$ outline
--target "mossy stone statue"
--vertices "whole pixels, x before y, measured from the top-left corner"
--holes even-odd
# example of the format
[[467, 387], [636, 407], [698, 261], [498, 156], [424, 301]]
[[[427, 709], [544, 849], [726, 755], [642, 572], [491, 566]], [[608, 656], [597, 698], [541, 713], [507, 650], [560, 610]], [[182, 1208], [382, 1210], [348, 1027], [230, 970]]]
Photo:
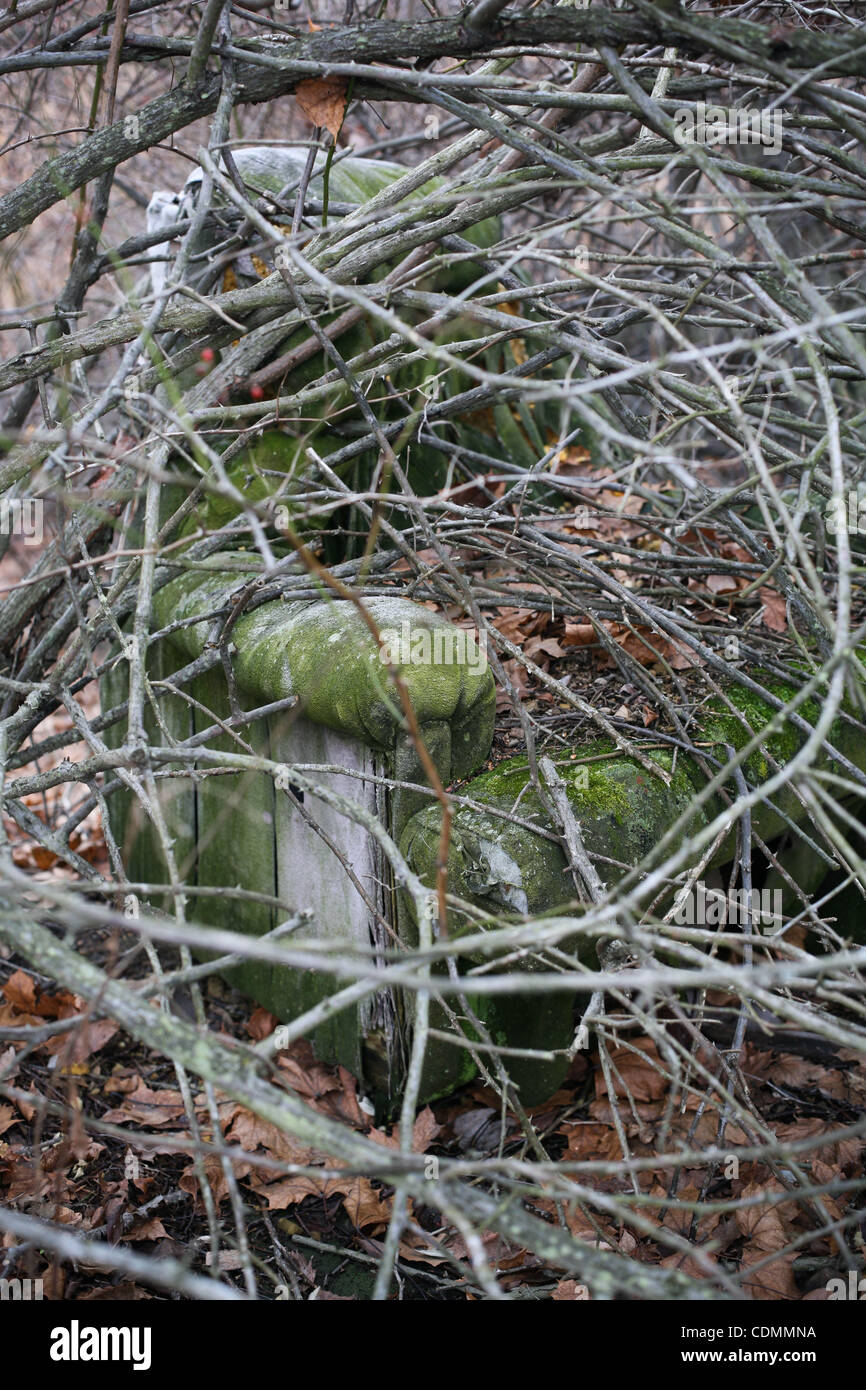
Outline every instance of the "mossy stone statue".
[[[375, 414], [384, 426], [409, 424], [392, 438], [411, 486], [420, 497], [436, 493], [447, 480], [451, 453], [463, 449], [476, 470], [491, 470], [501, 461], [528, 469], [537, 463], [562, 430], [562, 410], [556, 401], [496, 401], [488, 408], [442, 422], [436, 431], [443, 447], [417, 439], [417, 427], [431, 399], [445, 401], [478, 385], [465, 371], [418, 356], [381, 377], [381, 387], [368, 395]], [[278, 426], [269, 425], [231, 458], [226, 470], [230, 482], [253, 502], [274, 498], [304, 534], [310, 533], [302, 508], [291, 501], [299, 479], [312, 474], [307, 449], [326, 459], [345, 446], [361, 427], [363, 419], [347, 384], [337, 377], [321, 397]], [[273, 270], [271, 249], [261, 244], [254, 254], [232, 245], [238, 214], [217, 199], [191, 254], [209, 288], [208, 274], [219, 273], [224, 289], [249, 283]], [[294, 206], [294, 194], [306, 164], [307, 149], [265, 146], [237, 149], [233, 159], [250, 194], [260, 194], [273, 224], [280, 225], [280, 210]], [[408, 172], [400, 164], [337, 155], [327, 175], [330, 208], [356, 209]], [[331, 361], [318, 347], [266, 386], [263, 397], [293, 395], [335, 373]], [[366, 315], [336, 337], [337, 348], [346, 362], [375, 351], [382, 341], [384, 328]], [[238, 513], [231, 501], [210, 493], [181, 526], [181, 537], [223, 527]], [[475, 366], [500, 374], [513, 370], [528, 350], [517, 335], [471, 351]], [[388, 211], [432, 216], [450, 206], [446, 181], [433, 179]], [[458, 296], [483, 274], [480, 264], [460, 259], [432, 276], [420, 287]], [[431, 341], [459, 352], [459, 344], [489, 336], [489, 331], [464, 315], [450, 318]], [[497, 243], [503, 231], [498, 218], [486, 218], [464, 232], [462, 238], [482, 254]], [[376, 465], [379, 450], [374, 448], [338, 467], [338, 473], [363, 488]], [[250, 400], [242, 381], [226, 407], [225, 427], [204, 435], [211, 447], [221, 453], [232, 440], [232, 405]], [[311, 337], [305, 324], [289, 334], [273, 351], [271, 362], [298, 351]], [[326, 161], [320, 156], [309, 184], [308, 197], [323, 199]], [[191, 209], [202, 177], [198, 172], [190, 177], [180, 198], [182, 211]], [[559, 362], [536, 374], [553, 382], [565, 376], [566, 364]], [[402, 306], [399, 313], [412, 326], [417, 326], [426, 314]], [[166, 218], [177, 216], [177, 204], [161, 193]], [[326, 331], [340, 314], [336, 308], [319, 320]], [[380, 279], [390, 268], [386, 263], [375, 270], [371, 279]], [[592, 449], [594, 441], [587, 430], [580, 441]], [[281, 537], [278, 525], [272, 538], [279, 547]], [[327, 547], [329, 559], [344, 558]]]

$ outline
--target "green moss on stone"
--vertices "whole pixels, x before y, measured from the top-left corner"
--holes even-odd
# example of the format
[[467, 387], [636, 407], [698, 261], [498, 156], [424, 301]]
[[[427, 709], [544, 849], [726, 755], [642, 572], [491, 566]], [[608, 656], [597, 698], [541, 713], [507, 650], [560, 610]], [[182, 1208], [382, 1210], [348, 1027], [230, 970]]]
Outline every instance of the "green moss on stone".
[[[382, 748], [391, 748], [404, 720], [399, 695], [370, 630], [352, 601], [341, 600], [322, 602], [271, 602], [242, 617], [233, 628], [234, 666], [239, 688], [263, 703], [296, 694], [308, 719]], [[491, 671], [479, 661], [456, 659], [456, 629], [443, 617], [401, 598], [376, 597], [365, 600], [365, 607], [380, 633], [408, 631], [409, 660], [396, 659], [420, 725], [443, 721], [473, 725], [475, 749], [461, 748], [461, 770], [485, 757], [493, 734], [494, 688]], [[157, 619], [164, 625], [226, 607], [242, 581], [257, 573], [217, 572], [187, 572], [161, 590], [156, 601]], [[173, 639], [191, 659], [199, 655], [210, 635], [211, 618], [178, 631]], [[436, 653], [435, 640], [455, 659], [423, 661], [411, 658], [415, 635], [421, 634], [429, 651]]]
[[[452, 896], [483, 909], [499, 921], [562, 910], [574, 896], [566, 857], [558, 837], [548, 837], [552, 825], [532, 781], [526, 757], [514, 757], [474, 778], [461, 792], [480, 807], [456, 807], [453, 818], [448, 863], [448, 886]], [[608, 885], [649, 856], [676, 820], [685, 817], [683, 836], [691, 836], [718, 812], [723, 802], [717, 796], [699, 810], [693, 802], [707, 779], [696, 761], [680, 752], [675, 759], [667, 750], [644, 750], [669, 775], [669, 786], [604, 740], [583, 746], [572, 761], [555, 760], [588, 853], [611, 862], [598, 862], [599, 874]], [[554, 1050], [567, 1048], [571, 1039], [571, 1005], [565, 997], [542, 1004], [516, 996], [478, 1002], [478, 1011], [491, 1027], [501, 1029], [508, 1045]], [[693, 737], [720, 762], [727, 762], [726, 744], [739, 750], [772, 722], [775, 711], [764, 701], [736, 686], [727, 693], [733, 707], [746, 719], [748, 726], [716, 700], [705, 710]], [[435, 883], [441, 821], [439, 807], [431, 806], [412, 817], [403, 834], [400, 846], [411, 867], [431, 888]], [[803, 815], [802, 803], [784, 786], [774, 794], [775, 807], [759, 803], [752, 811], [753, 828], [766, 841], [784, 828], [783, 811], [796, 823]], [[766, 737], [766, 752], [782, 767], [794, 757], [806, 735], [789, 721]], [[858, 767], [866, 768], [866, 748], [855, 727], [841, 715], [830, 730], [830, 741]], [[771, 773], [768, 756], [758, 751], [746, 759], [746, 775], [758, 784]], [[544, 1075], [553, 1089], [558, 1063], [547, 1072], [539, 1066], [527, 1074], [527, 1096]], [[578, 939], [566, 944], [589, 964], [594, 964], [595, 943]], [[764, 683], [779, 698], [788, 702], [795, 694], [794, 686], [775, 680]], [[712, 862], [723, 863], [733, 854], [737, 836], [733, 828]], [[811, 725], [819, 717], [819, 701], [812, 699], [800, 706], [801, 717]], [[401, 933], [412, 939], [411, 903], [403, 899]], [[453, 936], [463, 931], [464, 921], [455, 908], [450, 927]], [[506, 812], [530, 824], [517, 826], [495, 812]], [[531, 1021], [535, 1023], [532, 1045], [524, 1041]], [[832, 761], [824, 755], [817, 761], [825, 767]]]

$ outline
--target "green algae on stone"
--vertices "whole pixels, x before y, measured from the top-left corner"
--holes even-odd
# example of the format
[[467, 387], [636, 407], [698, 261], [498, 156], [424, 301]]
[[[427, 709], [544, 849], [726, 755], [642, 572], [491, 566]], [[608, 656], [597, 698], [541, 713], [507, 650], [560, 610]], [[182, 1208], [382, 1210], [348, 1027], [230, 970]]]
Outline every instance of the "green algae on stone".
[[[498, 917], [542, 916], [574, 901], [574, 891], [567, 860], [559, 840], [550, 836], [547, 815], [530, 779], [526, 758], [512, 758], [474, 779], [461, 793], [490, 809], [454, 808], [448, 859], [449, 893]], [[672, 807], [677, 815], [688, 810], [694, 799], [694, 785], [684, 768], [673, 769], [671, 754], [655, 751], [651, 756], [671, 777], [670, 788], [635, 761], [610, 754], [610, 746], [598, 744], [582, 750], [588, 761], [558, 767], [588, 850], [620, 862], [622, 870], [601, 866], [603, 876], [611, 879], [650, 850], [658, 838], [658, 824]], [[536, 996], [520, 995], [520, 971], [544, 968], [528, 951], [517, 969], [512, 962], [506, 972], [515, 976], [515, 994], [471, 997], [471, 976], [466, 987], [472, 1004], [487, 1028], [509, 1047], [561, 1053], [554, 1061], [509, 1058], [509, 1071], [525, 1103], [534, 1104], [552, 1093], [566, 1074], [570, 1062], [564, 1053], [573, 1039], [574, 995], [566, 991]], [[435, 883], [441, 821], [440, 808], [433, 806], [414, 815], [401, 838], [401, 850], [414, 870], [431, 889]], [[589, 965], [594, 964], [594, 943], [578, 936], [560, 946], [575, 951]], [[401, 899], [401, 935], [411, 941], [413, 934], [411, 904]], [[460, 932], [460, 917], [455, 909], [450, 925], [452, 934]], [[538, 833], [505, 817], [509, 815], [538, 826]], [[703, 824], [703, 817], [696, 813], [693, 825]], [[466, 961], [465, 968], [482, 961]]]
[[[543, 916], [573, 906], [574, 894], [565, 852], [531, 779], [527, 758], [515, 756], [473, 779], [460, 793], [476, 805], [454, 808], [448, 859], [448, 887], [451, 895], [501, 920]], [[586, 847], [608, 887], [649, 856], [674, 823], [684, 817], [683, 836], [688, 838], [706, 825], [724, 806], [718, 793], [699, 808], [694, 800], [707, 781], [697, 761], [679, 751], [643, 749], [670, 776], [669, 786], [606, 741], [583, 745], [578, 755], [557, 767]], [[562, 1052], [573, 1037], [573, 995], [522, 998], [517, 994], [475, 999], [476, 1012], [509, 1046]], [[776, 712], [767, 702], [737, 686], [726, 692], [735, 713], [716, 700], [702, 711], [700, 730], [692, 733], [704, 753], [722, 763], [728, 762], [728, 746], [739, 750], [769, 726]], [[416, 814], [403, 831], [401, 849], [411, 867], [431, 889], [435, 883], [441, 824], [440, 808], [432, 805]], [[766, 735], [766, 752], [755, 751], [745, 760], [745, 774], [758, 784], [771, 773], [767, 754], [783, 767], [794, 757], [807, 735], [789, 722]], [[781, 787], [768, 802], [752, 807], [752, 828], [765, 842], [780, 833], [789, 817], [795, 824], [803, 818], [803, 806], [790, 788]], [[833, 723], [828, 741], [857, 767], [866, 769], [866, 743], [845, 709]], [[542, 1099], [545, 1085], [552, 1091], [568, 1065], [564, 1057], [555, 1064], [520, 1066], [524, 1099]], [[577, 937], [563, 944], [589, 965], [595, 965], [595, 945]], [[734, 826], [710, 861], [717, 866], [731, 859], [737, 842]], [[411, 901], [401, 898], [401, 933], [408, 941], [414, 937]], [[771, 693], [788, 702], [796, 694], [793, 684], [767, 681]], [[820, 703], [812, 698], [799, 707], [808, 725], [818, 719]], [[461, 931], [462, 916], [455, 906], [448, 921], [452, 935]], [[822, 753], [815, 762], [822, 767], [832, 767], [834, 760]], [[535, 968], [530, 957], [520, 967]]]
[[[461, 790], [466, 798], [490, 809], [459, 808], [454, 812], [449, 880], [453, 893], [493, 911], [511, 910], [530, 915], [558, 908], [572, 898], [564, 853], [557, 839], [543, 838], [551, 824], [532, 782], [526, 757], [519, 755], [482, 774]], [[672, 824], [685, 814], [684, 836], [692, 835], [718, 813], [723, 804], [718, 794], [688, 814], [706, 779], [696, 760], [680, 751], [644, 750], [670, 776], [670, 787], [607, 742], [583, 745], [576, 760], [557, 764], [588, 852], [613, 862], [601, 864], [600, 875], [610, 884], [649, 855]], [[715, 700], [704, 712], [699, 732], [692, 732], [703, 753], [726, 763], [728, 745], [738, 750], [769, 725], [776, 712], [764, 701], [736, 686], [726, 694], [748, 725]], [[429, 873], [431, 847], [437, 842], [440, 814], [434, 806], [414, 817], [403, 838], [403, 848], [420, 873]], [[773, 804], [763, 803], [752, 809], [755, 831], [766, 841], [786, 826], [785, 814], [795, 822], [803, 818], [802, 804], [788, 787], [775, 792]], [[844, 712], [834, 721], [829, 740], [860, 769], [866, 767], [866, 745]], [[767, 734], [766, 750], [780, 766], [788, 764], [806, 737], [789, 722], [780, 731]], [[745, 774], [758, 784], [771, 774], [767, 756], [758, 749], [745, 760]], [[731, 855], [736, 834], [734, 827], [712, 862], [723, 863]], [[800, 708], [806, 723], [818, 719], [819, 703], [809, 699]], [[540, 834], [495, 815], [498, 810], [537, 825]], [[787, 701], [793, 697], [795, 688], [776, 682], [772, 693]], [[815, 765], [828, 767], [833, 760], [823, 753]]]
[[[503, 813], [499, 817], [469, 808], [457, 808], [454, 818], [455, 892], [471, 901], [487, 900], [498, 907], [529, 914], [546, 911], [573, 898], [564, 855], [558, 840], [543, 837], [550, 820], [531, 781], [525, 756], [510, 758], [474, 779], [463, 791], [467, 798]], [[606, 743], [593, 743], [581, 748], [580, 761], [555, 761], [589, 853], [603, 855], [625, 867], [641, 859], [657, 843], [659, 823], [687, 811], [694, 799], [695, 786], [684, 759], [675, 760], [667, 750], [651, 750], [648, 755], [669, 776], [670, 786]], [[536, 824], [542, 834], [536, 837], [524, 825], [511, 822], [508, 815]], [[434, 806], [425, 813], [428, 830], [439, 814]], [[702, 814], [695, 813], [693, 829], [704, 822]], [[620, 876], [613, 867], [606, 876]], [[420, 817], [412, 823], [420, 829]]]
[[[234, 669], [238, 686], [263, 704], [296, 694], [308, 719], [377, 746], [392, 748], [404, 718], [398, 693], [372, 634], [354, 603], [348, 600], [282, 602], [276, 599], [243, 616], [233, 627]], [[397, 663], [420, 726], [445, 720], [455, 728], [458, 756], [454, 776], [466, 775], [465, 769], [482, 761], [491, 740], [495, 698], [493, 679], [479, 650], [463, 646], [469, 658], [425, 662], [412, 660], [412, 641], [417, 632], [429, 636], [429, 648], [435, 652], [436, 633], [449, 635], [455, 653], [458, 629], [438, 614], [402, 598], [381, 596], [364, 599], [364, 606], [380, 632], [409, 630], [409, 660]], [[188, 572], [164, 587], [155, 599], [157, 618], [164, 625], [206, 615], [226, 606], [244, 578], [255, 579], [256, 569], [246, 573], [217, 571], [212, 562], [211, 570]], [[190, 659], [199, 655], [208, 639], [212, 618], [179, 629], [171, 639]]]

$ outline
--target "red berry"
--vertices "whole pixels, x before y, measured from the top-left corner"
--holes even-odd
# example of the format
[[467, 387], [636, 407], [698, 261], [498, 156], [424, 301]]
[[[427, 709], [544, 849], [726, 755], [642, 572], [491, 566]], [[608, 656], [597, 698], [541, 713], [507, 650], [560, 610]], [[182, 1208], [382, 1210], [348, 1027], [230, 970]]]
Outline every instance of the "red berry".
[[264, 389], [259, 383], [253, 383], [250, 388], [250, 395], [253, 400], [261, 400], [264, 396]]
[[207, 347], [202, 350], [200, 355], [203, 362], [209, 363], [214, 361], [215, 353], [212, 348]]

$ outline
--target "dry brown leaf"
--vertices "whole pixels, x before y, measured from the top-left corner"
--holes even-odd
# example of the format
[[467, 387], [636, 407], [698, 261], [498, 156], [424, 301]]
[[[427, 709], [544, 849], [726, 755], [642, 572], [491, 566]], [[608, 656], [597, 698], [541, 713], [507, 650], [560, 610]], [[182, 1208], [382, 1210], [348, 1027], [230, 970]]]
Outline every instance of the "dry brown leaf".
[[358, 1176], [349, 1181], [348, 1188], [343, 1195], [343, 1204], [347, 1213], [357, 1229], [367, 1226], [384, 1226], [389, 1221], [391, 1213], [391, 1198], [383, 1199], [382, 1194], [373, 1187], [368, 1178]]
[[150, 1241], [169, 1237], [159, 1217], [154, 1217], [135, 1224], [121, 1239], [132, 1242], [143, 1241]]
[[320, 1178], [300, 1175], [286, 1177], [270, 1183], [263, 1183], [256, 1177], [252, 1178], [250, 1185], [255, 1192], [264, 1198], [270, 1210], [284, 1210], [303, 1201], [308, 1195], [324, 1199], [338, 1194], [347, 1213], [357, 1229], [368, 1226], [380, 1227], [386, 1225], [390, 1217], [390, 1197], [384, 1200], [366, 1177], [344, 1177]]
[[102, 1118], [105, 1122], [121, 1124], [133, 1122], [151, 1126], [161, 1126], [180, 1120], [185, 1114], [183, 1102], [179, 1091], [166, 1090], [152, 1091], [141, 1078], [136, 1078], [137, 1083], [134, 1090], [126, 1096], [123, 1105], [107, 1112]]
[[10, 977], [3, 988], [3, 994], [10, 1004], [21, 1013], [34, 1014], [38, 1013], [35, 980], [25, 972], [17, 969]]
[[348, 89], [346, 79], [339, 77], [308, 78], [298, 84], [295, 90], [295, 95], [302, 110], [315, 126], [326, 128], [335, 140], [339, 134], [346, 109]]
[[[817, 1091], [828, 1098], [844, 1104], [859, 1105], [866, 1097], [866, 1080], [861, 1071], [829, 1063], [817, 1063], [793, 1054], [754, 1051], [755, 1065], [753, 1074], [757, 1075], [777, 1086], [804, 1092]], [[840, 1053], [839, 1062], [844, 1061]]]
[[58, 856], [52, 851], [42, 846], [36, 845], [31, 845], [22, 850], [17, 848], [13, 853], [13, 861], [24, 867], [32, 866], [40, 870], [45, 870], [53, 867], [58, 861]]
[[[516, 1248], [497, 1232], [491, 1231], [486, 1231], [481, 1234], [481, 1242], [486, 1260], [492, 1265], [499, 1267], [500, 1262], [513, 1256]], [[443, 1242], [454, 1257], [465, 1261], [469, 1259], [469, 1253], [468, 1248], [462, 1236], [455, 1234], [449, 1239]]]
[[[559, 451], [551, 467], [551, 473], [563, 476], [585, 476], [592, 470], [587, 470], [584, 466], [591, 458], [590, 451], [581, 446], [569, 446]], [[554, 433], [548, 430], [548, 443], [556, 442], [550, 436]]]
[[[651, 666], [662, 658], [675, 670], [683, 670], [704, 664], [702, 658], [688, 647], [674, 644], [649, 628], [638, 625], [632, 630], [619, 623], [606, 621], [600, 624], [623, 651], [644, 666]], [[592, 625], [566, 621], [564, 627], [564, 635], [559, 639], [563, 647], [586, 646], [598, 643], [598, 638]], [[599, 668], [611, 667], [615, 664], [608, 652], [601, 650], [597, 659]]]
[[568, 1126], [568, 1161], [579, 1161], [597, 1158], [609, 1161], [619, 1160], [622, 1156], [619, 1140], [612, 1123], [577, 1122]]
[[305, 1041], [299, 1041], [277, 1059], [280, 1070], [285, 1074], [289, 1085], [296, 1093], [308, 1099], [313, 1107], [321, 1112], [331, 1115], [357, 1128], [366, 1130], [370, 1118], [361, 1111], [357, 1097], [357, 1080], [344, 1067], [332, 1068], [315, 1058], [311, 1045]]
[[[14, 1102], [21, 1114], [28, 1123], [32, 1120], [36, 1112], [36, 1107], [21, 1096], [15, 1096]], [[39, 1097], [34, 1085], [32, 1082], [28, 1091], [36, 1097]]]
[[704, 581], [705, 586], [712, 594], [720, 594], [736, 592], [738, 587], [736, 578], [728, 574], [709, 574]]
[[246, 1026], [246, 1030], [255, 1041], [261, 1041], [273, 1033], [278, 1023], [277, 1017], [260, 1006], [255, 1008]]
[[597, 640], [594, 628], [590, 623], [577, 623], [566, 619], [565, 626], [565, 634], [561, 641], [563, 647], [586, 646], [594, 644]]
[[[660, 1260], [660, 1267], [667, 1270], [676, 1270], [690, 1278], [704, 1282], [707, 1278], [707, 1273], [705, 1265], [697, 1260], [693, 1255], [685, 1253], [673, 1253]], [[704, 1257], [713, 1265], [717, 1263], [711, 1254]]]
[[139, 1083], [138, 1077], [130, 1071], [124, 1070], [106, 1079], [103, 1088], [105, 1094], [129, 1094], [134, 1091]]
[[[657, 1221], [659, 1213], [663, 1214], [662, 1226], [684, 1238], [689, 1238], [695, 1215], [690, 1207], [678, 1203], [695, 1203], [701, 1198], [697, 1185], [681, 1183], [677, 1190], [676, 1198], [673, 1202], [647, 1212], [648, 1219]], [[699, 1243], [703, 1243], [718, 1226], [721, 1220], [720, 1212], [703, 1214], [696, 1224]], [[666, 1197], [667, 1189], [656, 1182], [651, 1189], [653, 1196], [663, 1201]]]
[[249, 1185], [256, 1194], [264, 1199], [269, 1209], [283, 1211], [294, 1205], [301, 1203], [308, 1196], [324, 1197], [324, 1181], [307, 1176], [288, 1176], [272, 1182], [264, 1182], [257, 1173], [252, 1178]]
[[759, 589], [759, 596], [762, 601], [762, 621], [765, 626], [772, 631], [782, 633], [787, 631], [787, 612], [785, 599], [769, 586], [765, 586]]
[[[610, 1062], [614, 1080], [615, 1093], [619, 1096], [631, 1095], [636, 1102], [650, 1102], [659, 1100], [667, 1091], [668, 1083], [662, 1072], [657, 1050], [653, 1041], [637, 1039], [632, 1047], [613, 1048], [610, 1053]], [[596, 1095], [599, 1100], [606, 1100], [607, 1092], [604, 1077], [599, 1067], [596, 1077]]]
[[66, 1272], [59, 1264], [55, 1263], [47, 1266], [41, 1276], [43, 1283], [43, 1297], [47, 1300], [54, 1301], [64, 1299], [66, 1284]]
[[[789, 1248], [791, 1240], [786, 1224], [787, 1213], [796, 1212], [795, 1203], [785, 1202], [771, 1207], [762, 1202], [754, 1206], [738, 1209], [735, 1215], [738, 1228], [746, 1239], [741, 1258], [741, 1280], [743, 1288], [756, 1300], [796, 1299], [798, 1295], [792, 1267], [796, 1251]], [[776, 1184], [750, 1184], [739, 1194], [741, 1198], [765, 1198], [772, 1194], [780, 1193], [784, 1190]], [[778, 1252], [779, 1258], [763, 1266], [750, 1277], [745, 1274], [753, 1266]]]
[[410, 1232], [401, 1237], [399, 1249], [401, 1258], [416, 1263], [420, 1263], [434, 1266], [447, 1262], [447, 1256], [438, 1254], [422, 1237]]
[[9, 1046], [4, 1051], [0, 1051], [0, 1073], [7, 1084], [12, 1082], [17, 1074], [18, 1066], [15, 1048]]
[[63, 989], [54, 994], [40, 993], [38, 1000], [38, 1013], [42, 1018], [61, 1019], [71, 1018], [82, 1013], [85, 1007], [85, 1001], [78, 996]]
[[429, 1105], [417, 1115], [413, 1128], [412, 1145], [413, 1153], [424, 1153], [428, 1146], [438, 1135], [441, 1131], [441, 1127], [437, 1122]]
[[[811, 1163], [811, 1178], [816, 1185], [831, 1185], [839, 1180], [839, 1174], [836, 1168], [814, 1157]], [[822, 1194], [821, 1201], [831, 1220], [839, 1221], [843, 1220], [843, 1213], [840, 1208], [839, 1199], [827, 1192]]]
[[[228, 1195], [228, 1183], [221, 1160], [216, 1155], [206, 1155], [202, 1160], [209, 1187], [212, 1191], [215, 1203], [219, 1205]], [[187, 1192], [200, 1202], [200, 1189], [195, 1167], [192, 1163], [181, 1176], [178, 1183], [180, 1190]], [[245, 1177], [251, 1172], [251, 1165], [235, 1161], [231, 1165], [236, 1179]]]
[[859, 1175], [863, 1165], [864, 1148], [866, 1150], [866, 1143], [862, 1138], [840, 1139], [831, 1151], [835, 1154], [835, 1160], [845, 1175]]
[[231, 1126], [226, 1135], [227, 1139], [240, 1146], [248, 1153], [254, 1153], [258, 1149], [262, 1149], [280, 1162], [306, 1166], [322, 1161], [322, 1157], [287, 1134], [271, 1122], [238, 1105], [233, 1111]]
[[390, 1135], [375, 1127], [371, 1127], [368, 1132], [366, 1137], [375, 1143], [392, 1150], [399, 1150], [399, 1137], [397, 1133]]
[[236, 1250], [223, 1249], [216, 1253], [216, 1261], [214, 1261], [214, 1252], [208, 1250], [205, 1262], [207, 1266], [212, 1268], [215, 1262], [220, 1270], [236, 1270], [244, 1268], [244, 1262], [240, 1252]]
[[101, 1020], [95, 1021], [85, 1020], [73, 1034], [59, 1035], [48, 1040], [42, 1045], [42, 1049], [50, 1055], [58, 1055], [61, 1071], [65, 1074], [72, 1068], [84, 1065], [92, 1054], [104, 1047], [119, 1031], [119, 1025], [109, 1020]]
[[574, 1280], [564, 1280], [559, 1283], [551, 1295], [553, 1301], [589, 1301], [590, 1295], [587, 1286], [578, 1283]]
[[[431, 1142], [438, 1136], [442, 1128], [436, 1120], [430, 1107], [426, 1106], [417, 1116], [413, 1126], [412, 1149], [413, 1153], [424, 1153]], [[389, 1135], [373, 1126], [368, 1131], [366, 1137], [386, 1148], [393, 1150], [400, 1150], [400, 1133], [399, 1126], [395, 1126], [393, 1134]]]
[[[509, 659], [503, 663], [503, 667], [519, 696], [524, 697], [530, 693], [529, 677], [523, 665], [516, 659]], [[504, 703], [508, 703], [508, 697], [505, 692], [501, 691]]]
[[544, 638], [534, 635], [523, 645], [523, 652], [529, 658], [539, 664], [538, 657], [540, 653], [557, 659], [565, 655], [565, 650], [556, 638]]

